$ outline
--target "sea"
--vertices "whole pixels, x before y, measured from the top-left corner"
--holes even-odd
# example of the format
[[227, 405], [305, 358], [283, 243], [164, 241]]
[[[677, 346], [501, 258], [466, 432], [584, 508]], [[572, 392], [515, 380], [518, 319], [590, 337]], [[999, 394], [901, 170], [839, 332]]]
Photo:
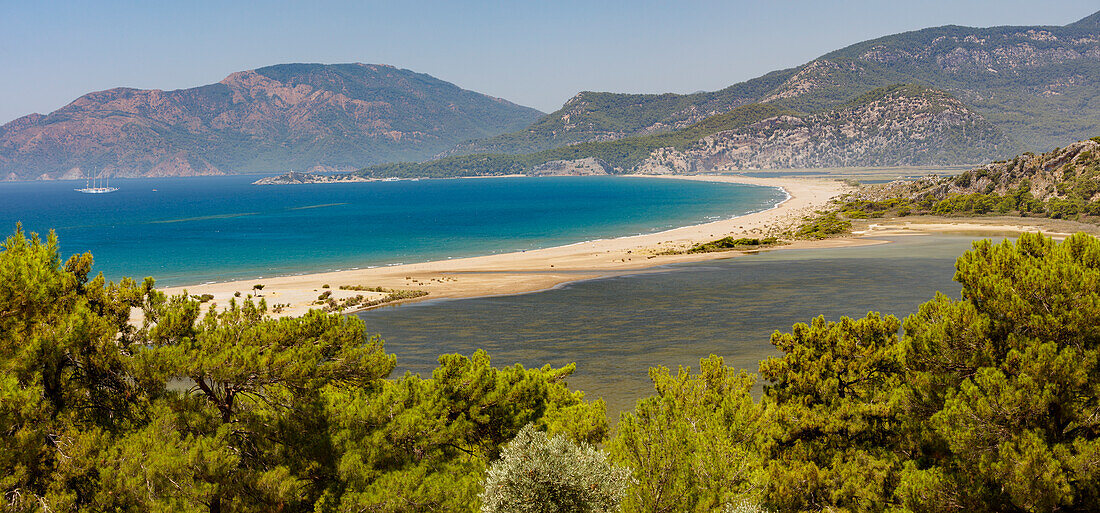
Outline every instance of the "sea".
[[596, 239], [655, 232], [768, 209], [786, 197], [782, 190], [771, 187], [629, 177], [570, 177], [409, 180], [356, 183], [268, 186], [250, 185], [261, 176], [238, 176], [112, 180], [118, 192], [86, 195], [73, 190], [84, 184], [68, 181], [0, 182], [0, 227], [10, 235], [21, 222], [25, 230], [43, 234], [55, 229], [63, 255], [92, 252], [96, 269], [110, 279], [153, 276], [159, 286], [175, 286], [437, 260], [550, 247]]
[[[96, 268], [109, 278], [153, 276], [164, 286], [398, 264], [524, 250], [669, 229], [768, 209], [786, 197], [780, 189], [730, 184], [623, 177], [492, 178], [275, 186], [251, 186], [258, 176], [112, 180], [119, 192], [95, 195], [74, 192], [74, 182], [0, 182], [0, 222], [10, 234], [20, 222], [28, 232], [57, 231], [63, 255], [91, 251]], [[830, 320], [865, 316], [869, 310], [904, 317], [938, 292], [957, 297], [960, 289], [953, 279], [955, 259], [969, 248], [979, 235], [897, 236], [870, 246], [804, 250], [781, 249], [730, 259], [667, 266], [567, 284], [537, 293], [404, 304], [358, 313], [371, 333], [380, 334], [399, 363], [395, 375], [408, 371], [429, 376], [440, 354], [488, 351], [495, 365], [578, 365], [569, 386], [606, 400], [612, 419], [652, 392], [649, 367], [697, 368], [699, 359], [715, 353], [733, 366], [755, 372], [762, 359], [777, 355], [769, 341], [772, 334], [821, 315]]]

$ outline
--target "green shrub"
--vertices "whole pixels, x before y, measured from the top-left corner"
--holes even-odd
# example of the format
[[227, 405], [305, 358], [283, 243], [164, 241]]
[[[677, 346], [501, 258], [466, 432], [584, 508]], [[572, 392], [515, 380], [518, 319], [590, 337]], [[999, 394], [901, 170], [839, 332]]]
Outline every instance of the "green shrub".
[[717, 240], [696, 245], [686, 251], [689, 253], [701, 253], [758, 247], [779, 244], [777, 237], [755, 238], [740, 238], [726, 237]]
[[1076, 217], [1079, 212], [1083, 209], [1084, 205], [1078, 202], [1072, 200], [1058, 199], [1052, 199], [1047, 204], [1047, 211], [1050, 218], [1057, 219], [1068, 219]]
[[481, 497], [483, 513], [532, 513], [609, 512], [618, 511], [630, 481], [630, 470], [612, 465], [604, 453], [583, 442], [578, 445], [560, 434], [552, 438], [528, 424], [518, 432], [515, 438], [503, 449], [501, 458], [490, 465]]
[[831, 212], [820, 215], [815, 218], [806, 218], [804, 223], [795, 230], [793, 237], [801, 239], [824, 239], [830, 236], [850, 232], [852, 222], [839, 218], [836, 212]]

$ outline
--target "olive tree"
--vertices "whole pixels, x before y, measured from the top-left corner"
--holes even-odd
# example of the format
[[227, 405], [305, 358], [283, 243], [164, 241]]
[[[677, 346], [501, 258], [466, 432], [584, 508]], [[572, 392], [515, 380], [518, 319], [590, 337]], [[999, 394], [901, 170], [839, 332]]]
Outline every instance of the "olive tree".
[[485, 490], [481, 496], [483, 513], [589, 513], [617, 511], [629, 484], [630, 470], [612, 465], [605, 454], [584, 442], [578, 444], [561, 435], [550, 437], [528, 423], [504, 449], [501, 458], [490, 466], [485, 483]]

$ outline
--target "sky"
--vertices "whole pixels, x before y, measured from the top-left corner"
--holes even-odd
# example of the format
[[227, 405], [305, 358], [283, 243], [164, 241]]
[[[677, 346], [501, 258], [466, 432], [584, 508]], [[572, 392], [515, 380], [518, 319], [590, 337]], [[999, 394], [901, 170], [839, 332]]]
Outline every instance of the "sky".
[[1097, 0], [1024, 0], [820, 1], [786, 0], [669, 1], [567, 0], [521, 2], [396, 0], [382, 2], [321, 0], [307, 2], [210, 0], [158, 1], [96, 1], [0, 0], [0, 124], [33, 112], [48, 113], [86, 93], [116, 87], [179, 89], [217, 82], [232, 72], [286, 62], [357, 62], [387, 64], [426, 73], [466, 88], [550, 112], [582, 90], [653, 93], [715, 90], [774, 70], [797, 66], [830, 51], [874, 37], [933, 26], [1064, 25], [1100, 10]]

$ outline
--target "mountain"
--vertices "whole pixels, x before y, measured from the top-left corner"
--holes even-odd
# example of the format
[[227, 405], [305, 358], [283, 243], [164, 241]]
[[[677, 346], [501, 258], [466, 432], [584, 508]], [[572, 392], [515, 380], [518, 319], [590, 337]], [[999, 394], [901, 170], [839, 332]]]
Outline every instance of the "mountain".
[[1002, 155], [1016, 150], [1016, 144], [980, 115], [944, 91], [912, 85], [897, 85], [873, 90], [834, 109], [809, 115], [784, 115], [766, 119], [739, 129], [717, 133], [684, 148], [663, 148], [655, 151], [633, 171], [644, 173], [693, 173], [735, 169], [849, 167], [952, 165], [961, 162], [979, 162], [991, 155]]
[[371, 163], [427, 158], [464, 140], [494, 135], [526, 126], [539, 117], [541, 112], [455, 86], [431, 76], [384, 65], [356, 64], [286, 64], [233, 73], [217, 84], [171, 91], [119, 88], [87, 94], [49, 115], [31, 114], [0, 126], [0, 179], [50, 179], [89, 176], [178, 176], [316, 169], [355, 169]]
[[571, 99], [559, 110], [545, 116], [523, 130], [458, 145], [442, 155], [477, 153], [525, 153], [585, 141], [608, 140], [677, 129], [748, 103], [767, 103], [809, 114], [831, 110], [873, 89], [906, 82], [944, 90], [968, 105], [1012, 139], [1036, 151], [1100, 134], [1100, 12], [1062, 27], [1034, 26], [980, 28], [945, 26], [892, 35], [851, 45], [794, 68], [778, 71], [711, 93], [646, 95], [584, 92]]
[[488, 154], [458, 155], [421, 163], [401, 163], [373, 165], [359, 173], [369, 177], [458, 176], [520, 173], [537, 174], [552, 169], [559, 173], [690, 173], [752, 168], [800, 167], [937, 165], [979, 161], [992, 154], [1001, 155], [1015, 151], [1015, 144], [980, 115], [944, 91], [912, 85], [898, 85], [876, 89], [835, 108], [813, 114], [804, 114], [769, 103], [746, 104], [679, 130], [612, 140], [579, 143], [527, 154]]
[[773, 73], [714, 92], [701, 92], [683, 95], [669, 93], [657, 95], [647, 94], [627, 94], [585, 91], [578, 94], [557, 111], [543, 117], [525, 129], [481, 140], [464, 142], [439, 156], [478, 153], [529, 153], [580, 142], [613, 140], [629, 136], [663, 132], [687, 127], [709, 117], [751, 103], [783, 83], [794, 71], [786, 70]]

